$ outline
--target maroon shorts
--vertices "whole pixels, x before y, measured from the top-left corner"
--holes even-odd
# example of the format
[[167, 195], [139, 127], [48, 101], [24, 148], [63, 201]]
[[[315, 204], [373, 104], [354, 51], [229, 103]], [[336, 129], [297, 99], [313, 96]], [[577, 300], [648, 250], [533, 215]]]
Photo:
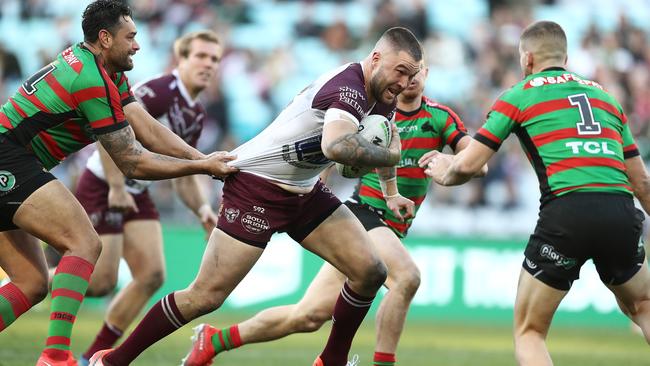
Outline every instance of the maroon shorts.
[[142, 194], [132, 194], [139, 211], [138, 213], [132, 212], [126, 214], [108, 209], [108, 195], [109, 187], [107, 183], [96, 176], [90, 170], [85, 169], [78, 182], [75, 195], [85, 210], [98, 234], [121, 234], [123, 231], [123, 227], [126, 222], [137, 220], [159, 220], [159, 214], [146, 189]]
[[266, 246], [274, 232], [287, 232], [296, 242], [302, 242], [313, 230], [336, 210], [341, 204], [340, 200], [323, 184], [319, 181], [309, 194], [297, 194], [289, 192], [265, 179], [249, 173], [240, 172], [230, 176], [226, 179], [223, 189], [223, 197], [219, 212], [218, 228], [234, 238], [245, 243], [262, 248]]

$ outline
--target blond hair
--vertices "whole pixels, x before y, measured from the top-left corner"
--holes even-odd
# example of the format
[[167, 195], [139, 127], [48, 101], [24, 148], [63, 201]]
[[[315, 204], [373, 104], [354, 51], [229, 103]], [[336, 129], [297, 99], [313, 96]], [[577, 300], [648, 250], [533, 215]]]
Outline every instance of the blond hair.
[[177, 59], [182, 58], [188, 58], [190, 51], [190, 45], [193, 40], [198, 39], [213, 43], [220, 44], [220, 41], [218, 36], [214, 31], [210, 30], [202, 30], [188, 33], [177, 39], [174, 43], [174, 54]]
[[528, 51], [536, 56], [538, 61], [555, 60], [565, 62], [567, 55], [567, 40], [565, 32], [559, 24], [551, 21], [538, 21], [525, 28], [520, 38], [521, 46], [524, 51]]

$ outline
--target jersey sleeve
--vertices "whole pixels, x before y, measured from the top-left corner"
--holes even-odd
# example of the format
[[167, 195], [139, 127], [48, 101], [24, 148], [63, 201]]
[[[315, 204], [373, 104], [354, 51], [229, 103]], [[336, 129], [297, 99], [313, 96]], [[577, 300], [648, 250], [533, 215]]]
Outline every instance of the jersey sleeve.
[[464, 124], [458, 115], [454, 111], [449, 108], [444, 108], [446, 116], [444, 120], [440, 119], [439, 123], [441, 122], [444, 124], [440, 130], [441, 132], [441, 137], [446, 145], [450, 146], [452, 150], [456, 151], [456, 146], [459, 141], [463, 137], [467, 135], [467, 130]]
[[119, 93], [120, 93], [121, 103], [123, 107], [133, 102], [136, 102], [136, 100], [130, 84], [128, 78], [125, 73], [119, 73], [117, 80], [117, 85]]
[[636, 144], [632, 133], [629, 127], [629, 123], [627, 122], [627, 118], [625, 114], [622, 114], [623, 129], [622, 132], [623, 153], [625, 159], [632, 158], [641, 155]]
[[117, 86], [100, 65], [96, 65], [98, 72], [93, 72], [93, 74], [77, 78], [73, 84], [74, 91], [73, 96], [78, 104], [78, 112], [86, 118], [92, 131], [95, 135], [99, 135], [115, 131], [128, 126], [123, 110], [119, 91]]
[[510, 134], [517, 124], [517, 120], [519, 117], [520, 111], [518, 107], [511, 103], [511, 92], [506, 92], [495, 102], [488, 113], [486, 121], [483, 125], [477, 132], [474, 137], [478, 141], [496, 151], [499, 149], [502, 143]]

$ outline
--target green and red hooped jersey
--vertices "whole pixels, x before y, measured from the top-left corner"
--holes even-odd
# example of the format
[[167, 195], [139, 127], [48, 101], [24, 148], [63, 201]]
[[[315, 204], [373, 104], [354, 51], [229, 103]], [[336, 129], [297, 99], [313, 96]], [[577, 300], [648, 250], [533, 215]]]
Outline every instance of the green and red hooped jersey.
[[65, 50], [51, 63], [47, 65], [23, 83], [19, 89], [0, 109], [0, 133], [11, 134], [18, 143], [32, 150], [47, 170], [51, 169], [70, 154], [95, 141], [95, 136], [117, 130], [128, 125], [122, 107], [134, 99], [125, 76], [122, 72], [111, 77], [93, 54], [80, 43]]
[[[457, 142], [463, 137], [467, 135], [467, 130], [458, 115], [448, 107], [433, 101], [423, 96], [419, 110], [408, 112], [397, 109], [395, 120], [401, 140], [401, 159], [397, 166], [397, 186], [401, 195], [414, 201], [416, 214], [425, 197], [431, 180], [418, 165], [418, 160], [426, 153], [433, 150], [441, 151], [446, 144], [455, 150]], [[388, 208], [382, 194], [377, 174], [373, 172], [362, 177], [354, 192], [352, 199], [359, 203], [368, 205], [383, 214], [384, 222], [400, 237], [404, 237], [412, 223], [413, 218], [401, 223]]]
[[539, 180], [542, 205], [555, 197], [576, 191], [619, 192], [632, 195], [624, 160], [639, 154], [624, 113], [619, 103], [597, 83], [560, 68], [552, 68], [529, 76], [503, 94], [493, 105], [483, 126], [475, 135], [475, 139], [496, 151], [511, 132], [516, 134]]

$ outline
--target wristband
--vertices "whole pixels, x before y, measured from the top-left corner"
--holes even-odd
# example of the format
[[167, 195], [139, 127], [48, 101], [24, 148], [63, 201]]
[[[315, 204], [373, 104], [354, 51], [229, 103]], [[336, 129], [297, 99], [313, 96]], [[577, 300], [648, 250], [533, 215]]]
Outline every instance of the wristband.
[[401, 195], [398, 193], [396, 193], [392, 195], [383, 195], [384, 199], [396, 198], [397, 197]]
[[394, 196], [399, 193], [397, 193], [389, 196], [387, 193], [387, 183], [389, 182], [396, 181], [396, 177], [393, 177], [386, 180], [379, 179], [379, 182], [382, 194], [385, 197], [390, 197]]

